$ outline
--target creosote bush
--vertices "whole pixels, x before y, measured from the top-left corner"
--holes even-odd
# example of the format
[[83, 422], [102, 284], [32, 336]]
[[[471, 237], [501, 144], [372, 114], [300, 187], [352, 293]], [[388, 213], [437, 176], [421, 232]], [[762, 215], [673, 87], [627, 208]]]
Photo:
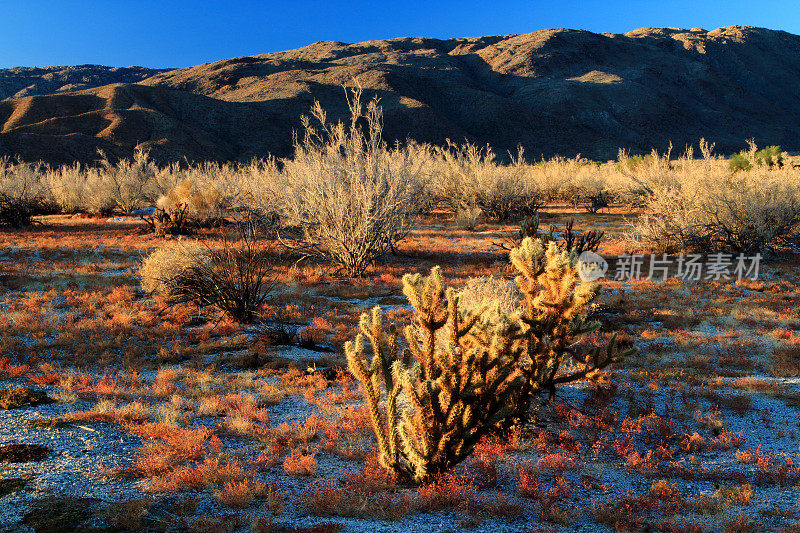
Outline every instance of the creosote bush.
[[490, 147], [481, 148], [470, 144], [459, 146], [451, 143], [445, 148], [433, 151], [437, 163], [435, 169], [438, 178], [431, 184], [432, 193], [455, 211], [469, 211], [476, 212], [476, 208], [486, 217], [502, 221], [531, 214], [541, 206], [543, 199], [540, 191], [535, 182], [529, 179], [526, 174], [529, 167], [524, 161], [522, 150], [507, 165], [499, 164], [494, 153]]
[[427, 277], [407, 274], [403, 277], [403, 291], [414, 310], [413, 322], [404, 329], [402, 337], [396, 326], [384, 327], [380, 307], [361, 317], [360, 332], [353, 341], [344, 344], [350, 370], [363, 386], [379, 448], [380, 464], [400, 479], [428, 480], [444, 472], [470, 455], [475, 444], [486, 435], [507, 429], [527, 416], [532, 397], [542, 391], [554, 392], [556, 385], [580, 379], [601, 380], [603, 370], [617, 354], [613, 339], [604, 349], [584, 347], [577, 342], [600, 326], [585, 319], [588, 304], [598, 295], [599, 285], [579, 280], [577, 255], [560, 250], [553, 242], [546, 246], [529, 238], [511, 252], [512, 263], [521, 272], [516, 281], [523, 296], [520, 308], [510, 314], [498, 303], [488, 303], [479, 309], [466, 309], [458, 293], [445, 287], [439, 267], [435, 267]]

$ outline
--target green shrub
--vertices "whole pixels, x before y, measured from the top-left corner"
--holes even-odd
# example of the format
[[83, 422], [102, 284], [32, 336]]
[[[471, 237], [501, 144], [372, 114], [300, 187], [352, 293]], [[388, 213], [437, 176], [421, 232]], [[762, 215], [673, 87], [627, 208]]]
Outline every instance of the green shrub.
[[777, 166], [779, 168], [783, 166], [783, 158], [781, 146], [772, 145], [760, 150], [755, 153], [755, 159], [757, 163], [770, 167]]
[[729, 160], [728, 167], [731, 172], [747, 171], [752, 169], [752, 164], [746, 156], [745, 152], [741, 152], [733, 155]]

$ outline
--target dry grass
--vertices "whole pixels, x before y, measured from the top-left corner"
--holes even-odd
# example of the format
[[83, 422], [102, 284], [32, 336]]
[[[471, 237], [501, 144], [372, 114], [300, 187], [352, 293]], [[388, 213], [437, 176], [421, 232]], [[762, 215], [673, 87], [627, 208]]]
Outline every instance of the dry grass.
[[315, 454], [306, 454], [293, 449], [292, 452], [283, 460], [283, 470], [291, 475], [302, 476], [312, 476], [316, 474], [317, 463], [315, 458]]

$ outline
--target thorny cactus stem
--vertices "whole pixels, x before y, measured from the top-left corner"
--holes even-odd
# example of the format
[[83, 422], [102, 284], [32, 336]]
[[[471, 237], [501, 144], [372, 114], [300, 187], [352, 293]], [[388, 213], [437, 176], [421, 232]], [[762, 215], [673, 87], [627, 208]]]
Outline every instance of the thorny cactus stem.
[[[388, 470], [402, 473], [402, 465], [398, 464], [397, 404], [397, 397], [401, 389], [394, 381], [392, 372], [393, 358], [397, 353], [397, 341], [398, 335], [395, 328], [391, 326], [388, 337], [383, 333], [381, 308], [375, 306], [371, 314], [363, 313], [359, 324], [360, 332], [356, 337], [354, 342], [349, 341], [345, 343], [345, 352], [350, 370], [361, 383], [369, 406], [372, 424], [378, 441], [380, 464]], [[373, 354], [371, 362], [367, 365], [365, 342], [365, 338], [369, 340]], [[385, 411], [381, 405], [382, 395], [381, 380], [385, 385], [387, 396]]]

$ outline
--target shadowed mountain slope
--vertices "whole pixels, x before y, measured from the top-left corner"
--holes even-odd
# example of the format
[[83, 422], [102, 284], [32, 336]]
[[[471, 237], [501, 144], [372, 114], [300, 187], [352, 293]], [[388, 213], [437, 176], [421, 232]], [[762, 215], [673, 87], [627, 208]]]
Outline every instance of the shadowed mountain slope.
[[530, 157], [579, 154], [600, 159], [614, 157], [619, 146], [639, 151], [666, 147], [670, 141], [679, 149], [704, 137], [717, 143], [718, 151], [728, 152], [741, 148], [746, 138], [754, 137], [759, 144], [780, 144], [788, 150], [800, 150], [800, 37], [786, 32], [747, 27], [729, 27], [712, 31], [644, 28], [619, 35], [560, 29], [543, 30], [531, 34], [444, 40], [407, 38], [349, 44], [323, 41], [297, 50], [231, 59], [155, 74], [136, 85], [114, 85], [65, 94], [0, 101], [0, 152], [56, 162], [91, 159], [98, 146], [117, 156], [129, 153], [137, 143], [145, 143], [156, 158], [242, 160], [271, 153], [281, 156], [291, 153], [291, 134], [314, 100], [320, 100], [334, 118], [345, 116], [345, 102], [342, 86], [356, 78], [368, 95], [378, 95], [384, 108], [387, 141], [411, 139], [441, 144], [447, 140], [489, 143], [500, 153], [523, 146]]

